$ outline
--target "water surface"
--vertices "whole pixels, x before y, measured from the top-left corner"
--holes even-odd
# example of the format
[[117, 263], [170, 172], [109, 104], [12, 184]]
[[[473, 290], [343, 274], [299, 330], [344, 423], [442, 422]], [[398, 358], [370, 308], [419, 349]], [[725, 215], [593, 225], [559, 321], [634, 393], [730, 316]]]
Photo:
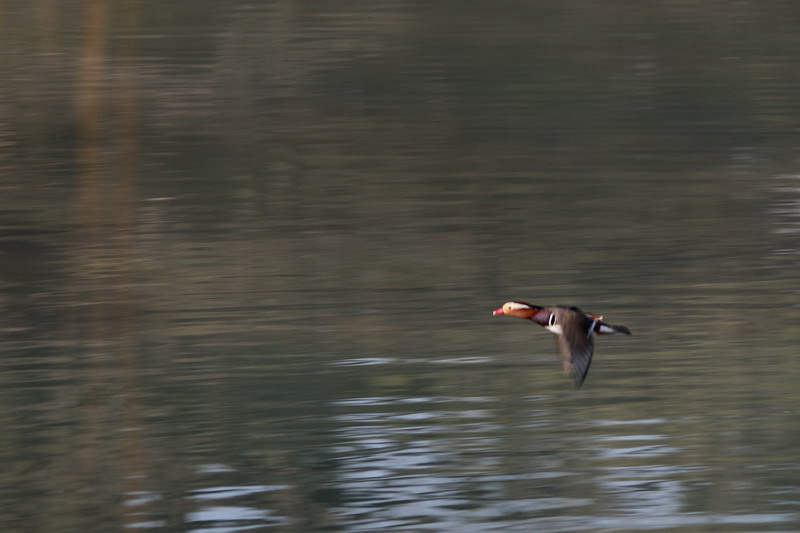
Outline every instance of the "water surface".
[[[200, 2], [9, 6], [3, 16], [0, 227], [0, 414], [4, 430], [0, 439], [0, 530], [11, 532], [118, 531], [427, 531], [786, 532], [800, 529], [798, 240], [800, 207], [797, 7], [792, 4], [703, 6], [675, 3], [655, 7], [543, 2], [514, 5], [397, 2], [320, 5], [240, 0], [223, 4]], [[510, 299], [577, 305], [632, 329], [633, 337], [600, 338], [588, 380], [577, 392], [562, 375], [551, 336], [534, 325], [491, 316], [491, 310]]]

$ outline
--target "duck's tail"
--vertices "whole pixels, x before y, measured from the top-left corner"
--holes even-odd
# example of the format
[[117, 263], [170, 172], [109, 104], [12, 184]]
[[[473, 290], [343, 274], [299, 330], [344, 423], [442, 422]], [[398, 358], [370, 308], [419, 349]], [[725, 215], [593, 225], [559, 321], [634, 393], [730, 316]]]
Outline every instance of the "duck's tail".
[[620, 334], [631, 335], [631, 331], [625, 326], [619, 325], [612, 325], [600, 322], [596, 328], [594, 332], [598, 335], [607, 335]]

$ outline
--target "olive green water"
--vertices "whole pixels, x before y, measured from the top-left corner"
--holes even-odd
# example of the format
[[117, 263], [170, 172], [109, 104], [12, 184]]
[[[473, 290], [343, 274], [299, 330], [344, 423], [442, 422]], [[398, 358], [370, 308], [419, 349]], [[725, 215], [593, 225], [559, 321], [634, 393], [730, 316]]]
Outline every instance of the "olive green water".
[[[0, 532], [170, 531], [617, 532], [787, 532], [800, 530], [800, 275], [800, 62], [800, 7], [791, 2], [631, 5], [612, 2], [173, 2], [92, 0], [81, 5], [61, 2], [11, 3], [0, 8], [0, 434]], [[490, 314], [509, 299], [577, 305], [633, 330], [633, 337], [601, 337], [586, 384], [577, 392], [562, 375], [552, 339], [540, 327]]]

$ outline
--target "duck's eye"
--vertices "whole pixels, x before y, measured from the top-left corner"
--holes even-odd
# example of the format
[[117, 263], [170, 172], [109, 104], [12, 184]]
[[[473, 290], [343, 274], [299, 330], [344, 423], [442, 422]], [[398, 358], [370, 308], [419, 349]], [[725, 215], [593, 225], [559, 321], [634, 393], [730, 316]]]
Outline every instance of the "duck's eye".
[[551, 314], [548, 321], [548, 326], [554, 326], [556, 323], [556, 319], [555, 314]]

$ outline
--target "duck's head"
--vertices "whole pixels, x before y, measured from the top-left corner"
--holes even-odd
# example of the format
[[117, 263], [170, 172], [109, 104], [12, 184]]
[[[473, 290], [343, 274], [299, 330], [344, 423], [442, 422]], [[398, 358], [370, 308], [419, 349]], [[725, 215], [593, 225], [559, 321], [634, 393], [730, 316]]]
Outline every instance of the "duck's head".
[[494, 316], [501, 315], [507, 315], [519, 318], [528, 319], [533, 319], [533, 317], [544, 310], [543, 307], [530, 304], [523, 302], [511, 301], [506, 303], [500, 308], [496, 309], [493, 313]]

